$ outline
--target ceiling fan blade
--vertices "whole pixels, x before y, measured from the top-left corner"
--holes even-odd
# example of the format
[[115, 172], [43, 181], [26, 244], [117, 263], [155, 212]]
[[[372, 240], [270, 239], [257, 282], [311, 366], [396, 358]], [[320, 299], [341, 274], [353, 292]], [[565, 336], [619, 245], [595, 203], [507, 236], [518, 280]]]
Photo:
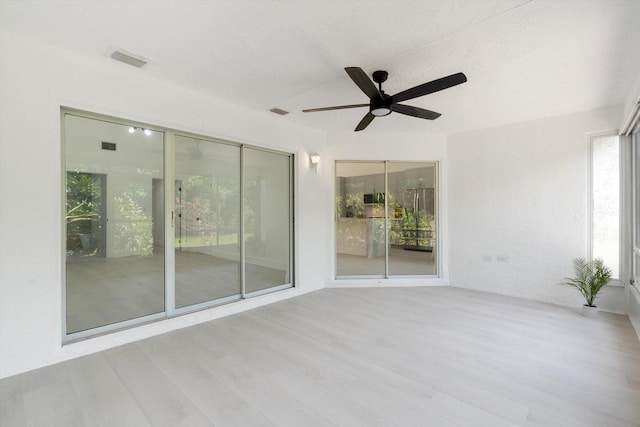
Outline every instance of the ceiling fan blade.
[[399, 104], [391, 104], [389, 108], [393, 111], [399, 113], [415, 117], [424, 119], [433, 120], [441, 116], [441, 114], [436, 112], [417, 107], [407, 105]]
[[359, 131], [363, 130], [372, 122], [375, 117], [376, 116], [372, 115], [369, 111], [363, 118], [359, 123], [355, 129], [354, 131]]
[[462, 73], [458, 73], [452, 75], [431, 81], [414, 87], [398, 93], [392, 96], [392, 102], [395, 103], [404, 101], [432, 93], [449, 88], [467, 81], [466, 76]]
[[337, 106], [327, 107], [308, 109], [302, 110], [302, 112], [311, 112], [326, 111], [343, 109], [354, 108], [363, 107], [367, 107], [371, 104], [366, 103], [368, 104], [359, 104], [347, 105]]
[[375, 98], [380, 96], [380, 94], [374, 83], [360, 67], [346, 67], [345, 70], [347, 73], [360, 89], [370, 98]]

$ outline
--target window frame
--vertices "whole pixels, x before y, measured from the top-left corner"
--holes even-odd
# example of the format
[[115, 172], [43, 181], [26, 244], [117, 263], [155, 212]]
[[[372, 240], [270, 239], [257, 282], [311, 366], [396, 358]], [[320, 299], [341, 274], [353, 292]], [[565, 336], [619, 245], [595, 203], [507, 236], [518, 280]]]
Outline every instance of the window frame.
[[594, 238], [594, 150], [595, 141], [602, 138], [616, 136], [618, 139], [618, 173], [619, 177], [618, 186], [618, 195], [619, 199], [618, 208], [618, 218], [617, 222], [618, 228], [618, 271], [619, 277], [613, 277], [608, 284], [614, 286], [624, 286], [624, 278], [626, 273], [626, 269], [624, 241], [624, 223], [625, 201], [623, 189], [624, 185], [624, 169], [623, 165], [624, 157], [622, 139], [616, 129], [607, 131], [588, 134], [587, 141], [588, 147], [587, 151], [588, 155], [587, 168], [587, 257], [588, 260], [593, 260]]
[[[297, 176], [296, 167], [297, 156], [294, 152], [270, 148], [254, 144], [194, 133], [180, 129], [140, 122], [133, 119], [111, 116], [60, 105], [60, 188], [61, 236], [66, 236], [66, 207], [67, 151], [65, 117], [69, 115], [82, 118], [141, 128], [164, 133], [163, 151], [164, 211], [165, 252], [164, 259], [164, 307], [162, 312], [99, 326], [67, 334], [67, 305], [66, 238], [60, 238], [61, 282], [61, 345], [72, 344], [85, 339], [89, 339], [154, 322], [165, 320], [203, 310], [217, 307], [242, 300], [297, 287], [295, 257], [296, 245], [295, 211], [296, 189], [295, 181]], [[288, 160], [289, 198], [288, 214], [289, 218], [288, 257], [289, 269], [288, 282], [283, 284], [248, 293], [244, 289], [244, 277], [242, 277], [242, 291], [239, 297], [226, 297], [178, 308], [175, 305], [175, 242], [173, 236], [175, 223], [174, 186], [176, 174], [175, 155], [175, 139], [176, 135], [227, 145], [235, 146], [240, 149], [240, 163], [241, 175], [240, 188], [244, 189], [244, 151], [249, 149], [286, 156]], [[240, 205], [241, 213], [240, 250], [242, 265], [246, 262], [244, 251], [244, 218], [242, 212], [244, 201], [241, 192]]]
[[631, 179], [630, 190], [631, 194], [630, 199], [630, 207], [624, 210], [631, 215], [630, 220], [630, 244], [628, 245], [630, 253], [629, 260], [630, 264], [629, 269], [629, 282], [631, 289], [640, 294], [640, 254], [640, 121], [630, 134], [626, 136], [630, 145], [629, 151], [631, 156], [630, 167], [631, 169], [629, 175]]
[[[442, 235], [441, 203], [440, 199], [441, 171], [441, 162], [437, 160], [385, 160], [371, 159], [363, 160], [335, 159], [334, 164], [333, 175], [335, 183], [337, 171], [337, 165], [341, 163], [379, 163], [384, 165], [384, 212], [385, 248], [384, 273], [367, 275], [360, 274], [338, 275], [338, 234], [337, 225], [338, 221], [336, 199], [337, 201], [336, 186], [333, 187], [333, 239], [333, 279], [337, 281], [354, 282], [360, 280], [392, 281], [396, 280], [439, 279], [443, 278], [443, 256], [441, 251], [443, 247]], [[432, 165], [434, 169], [434, 228], [436, 237], [433, 252], [435, 273], [431, 274], [390, 274], [389, 244], [390, 238], [389, 210], [388, 203], [390, 198], [385, 196], [389, 193], [388, 183], [389, 165], [397, 163], [421, 163]]]

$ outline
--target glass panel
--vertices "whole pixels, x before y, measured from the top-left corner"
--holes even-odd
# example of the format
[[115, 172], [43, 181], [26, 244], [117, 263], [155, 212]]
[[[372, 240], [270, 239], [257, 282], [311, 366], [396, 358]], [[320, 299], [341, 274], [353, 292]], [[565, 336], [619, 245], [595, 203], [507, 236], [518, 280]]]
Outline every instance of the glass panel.
[[602, 258], [607, 266], [613, 270], [613, 278], [620, 278], [620, 168], [619, 139], [617, 135], [594, 138], [592, 142], [593, 163], [592, 180], [593, 219], [592, 228], [593, 235], [592, 258]]
[[[632, 184], [633, 198], [635, 201], [635, 205], [633, 213], [633, 217], [636, 225], [634, 226], [635, 232], [634, 247], [640, 251], [640, 133], [634, 133], [632, 137], [633, 166], [633, 170], [632, 174], [633, 180]], [[640, 273], [639, 269], [637, 273]]]
[[436, 275], [436, 252], [436, 211], [435, 207], [436, 181], [436, 163], [412, 163], [390, 162], [387, 169], [388, 185], [389, 238], [390, 242], [389, 257], [389, 275]]
[[286, 155], [246, 148], [243, 151], [244, 173], [244, 204], [245, 272], [245, 292], [249, 293], [291, 283], [290, 273], [291, 235], [291, 183], [290, 156]]
[[385, 249], [384, 190], [385, 186], [383, 162], [336, 162], [336, 210], [337, 276], [356, 275], [385, 275]]
[[90, 119], [66, 114], [65, 118], [66, 204], [66, 316], [67, 334], [107, 325], [164, 311], [164, 261], [163, 240], [164, 202], [161, 189], [163, 181], [163, 133], [100, 120]]
[[239, 254], [240, 212], [240, 147], [233, 146], [176, 135], [175, 142], [176, 175], [175, 192], [175, 291], [177, 308], [240, 294]]
[[637, 132], [632, 135], [632, 169], [632, 187], [634, 206], [632, 209], [633, 227], [635, 234], [633, 246], [633, 278], [635, 286], [640, 289], [640, 133]]

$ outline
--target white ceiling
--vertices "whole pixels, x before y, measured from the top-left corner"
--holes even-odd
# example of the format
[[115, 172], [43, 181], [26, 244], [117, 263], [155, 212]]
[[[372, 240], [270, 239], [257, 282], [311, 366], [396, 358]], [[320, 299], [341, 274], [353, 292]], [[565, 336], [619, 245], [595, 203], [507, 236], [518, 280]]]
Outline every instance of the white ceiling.
[[368, 110], [364, 108], [302, 114], [301, 109], [369, 102], [343, 70], [347, 66], [361, 66], [369, 75], [378, 68], [389, 71], [389, 79], [382, 87], [389, 94], [456, 72], [465, 72], [467, 83], [405, 103], [441, 112], [443, 116], [433, 122], [395, 114], [375, 120], [364, 132], [454, 132], [622, 104], [640, 69], [640, 0], [365, 0], [237, 0], [233, 1], [159, 0], [108, 0], [60, 1], [0, 0], [0, 28], [109, 61], [112, 50], [121, 49], [146, 58], [149, 62], [140, 72], [263, 112], [275, 106], [292, 112], [278, 119], [329, 131], [351, 131]]

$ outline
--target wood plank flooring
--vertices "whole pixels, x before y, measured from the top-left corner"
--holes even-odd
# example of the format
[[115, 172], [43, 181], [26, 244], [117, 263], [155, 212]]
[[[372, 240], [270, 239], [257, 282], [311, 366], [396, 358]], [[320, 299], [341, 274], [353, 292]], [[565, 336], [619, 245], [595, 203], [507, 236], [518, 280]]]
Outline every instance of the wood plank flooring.
[[[164, 262], [163, 248], [157, 247], [153, 256], [112, 258], [97, 257], [69, 258], [66, 265], [66, 286], [67, 332], [72, 333], [163, 312], [165, 303]], [[175, 253], [176, 267], [176, 307], [180, 308], [204, 302], [212, 301], [231, 296], [240, 295], [239, 263], [192, 251], [179, 251]], [[258, 265], [247, 262], [245, 268], [247, 293], [253, 292], [289, 283], [288, 273], [283, 270]]]
[[328, 289], [5, 379], [0, 381], [0, 426], [400, 426], [531, 426], [640, 426], [640, 343], [627, 317], [603, 313], [596, 319], [582, 317], [577, 310], [502, 296], [449, 287]]
[[[389, 254], [389, 275], [436, 275], [435, 254], [432, 252], [427, 252], [411, 250], [406, 250], [400, 247], [390, 247]], [[368, 275], [375, 274], [384, 275], [385, 269], [385, 255], [369, 258], [365, 256], [351, 255], [338, 252], [336, 262], [337, 276], [360, 275]]]

